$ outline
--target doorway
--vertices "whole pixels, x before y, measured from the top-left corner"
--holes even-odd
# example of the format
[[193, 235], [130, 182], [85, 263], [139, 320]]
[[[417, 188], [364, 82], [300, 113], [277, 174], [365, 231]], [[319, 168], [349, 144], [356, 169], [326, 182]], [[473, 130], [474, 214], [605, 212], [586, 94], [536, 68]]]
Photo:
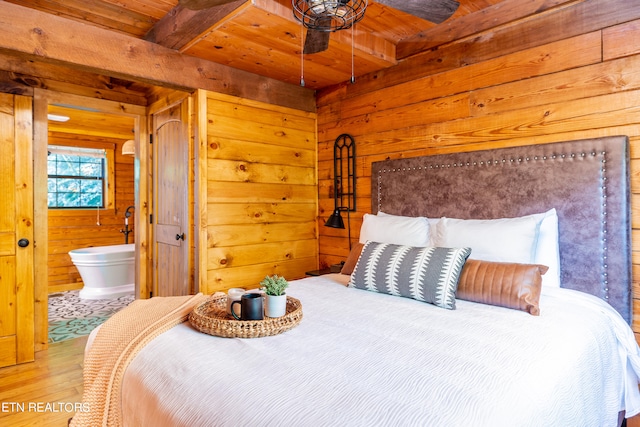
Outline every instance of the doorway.
[[[147, 162], [140, 162], [141, 156], [147, 155], [146, 144], [141, 144], [141, 140], [146, 141], [146, 107], [41, 90], [35, 90], [34, 95], [34, 189], [35, 235], [35, 298], [36, 350], [46, 348], [48, 340], [48, 311], [49, 277], [56, 270], [57, 259], [53, 261], [53, 266], [49, 265], [49, 256], [55, 258], [60, 251], [64, 256], [69, 248], [64, 244], [100, 246], [124, 242], [125, 234], [120, 232], [125, 226], [125, 210], [130, 206], [134, 206], [130, 224], [135, 230], [136, 249], [140, 246], [144, 247], [147, 231], [144, 206], [148, 206], [147, 197], [140, 190], [139, 176], [146, 176], [144, 169]], [[47, 196], [47, 163], [48, 145], [55, 140], [56, 144], [103, 147], [111, 156], [107, 169], [107, 180], [105, 193], [106, 199], [102, 208], [90, 209], [60, 209], [51, 215], [51, 224], [65, 231], [49, 230], [49, 212]], [[146, 254], [136, 250], [136, 297], [144, 294], [140, 289], [146, 289]], [[116, 176], [127, 162], [133, 170], [130, 181], [131, 188], [123, 193], [118, 191]], [[122, 143], [129, 139], [135, 140], [136, 157], [125, 160], [121, 151]], [[70, 239], [74, 243], [65, 243], [63, 238], [54, 243], [51, 239], [75, 229], [78, 234]], [[66, 122], [49, 121], [49, 114], [71, 118]], [[59, 288], [53, 287], [54, 291], [64, 291], [62, 282]]]

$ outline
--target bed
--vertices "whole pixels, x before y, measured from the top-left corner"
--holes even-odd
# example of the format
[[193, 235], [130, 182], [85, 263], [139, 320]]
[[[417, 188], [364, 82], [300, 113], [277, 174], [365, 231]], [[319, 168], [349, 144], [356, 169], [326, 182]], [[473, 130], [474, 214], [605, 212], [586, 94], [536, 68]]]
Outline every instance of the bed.
[[[629, 148], [626, 136], [383, 161], [372, 164], [372, 211], [364, 217], [359, 239], [341, 273], [292, 281], [287, 293], [302, 302], [304, 317], [297, 327], [276, 336], [247, 339], [214, 337], [197, 331], [184, 319], [191, 307], [208, 296], [160, 298], [135, 302], [91, 334], [85, 359], [85, 412], [77, 413], [70, 425], [95, 425], [96, 416], [107, 425], [200, 426], [392, 426], [472, 425], [477, 426], [614, 426], [640, 412], [640, 353], [632, 330], [629, 177]], [[122, 344], [125, 356], [111, 357], [127, 363], [110, 373], [97, 356], [114, 347], [119, 338], [108, 332], [119, 317], [134, 316], [137, 310], [145, 313], [156, 333], [138, 339], [138, 345]], [[167, 310], [174, 319], [164, 325], [154, 319], [157, 305], [179, 301]], [[102, 369], [112, 388], [95, 383]], [[107, 401], [116, 402], [98, 415], [91, 413]]]

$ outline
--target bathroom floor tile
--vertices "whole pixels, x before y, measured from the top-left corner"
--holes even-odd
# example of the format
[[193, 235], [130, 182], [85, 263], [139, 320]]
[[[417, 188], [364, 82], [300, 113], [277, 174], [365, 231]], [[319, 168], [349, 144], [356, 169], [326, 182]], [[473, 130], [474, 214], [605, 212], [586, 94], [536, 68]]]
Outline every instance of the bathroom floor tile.
[[73, 290], [49, 295], [48, 313], [49, 331], [49, 343], [62, 341], [89, 334], [93, 329], [102, 323], [119, 310], [125, 307], [134, 300], [133, 294], [115, 299], [95, 300], [83, 300], [78, 297], [79, 291]]

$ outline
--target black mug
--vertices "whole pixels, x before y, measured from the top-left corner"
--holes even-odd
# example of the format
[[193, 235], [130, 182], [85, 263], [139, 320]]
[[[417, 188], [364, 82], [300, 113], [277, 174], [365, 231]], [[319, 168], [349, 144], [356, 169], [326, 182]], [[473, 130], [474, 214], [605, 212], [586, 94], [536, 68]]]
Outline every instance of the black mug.
[[[263, 298], [261, 294], [255, 293], [246, 293], [242, 295], [240, 300], [233, 301], [231, 305], [231, 313], [236, 320], [263, 320], [264, 316], [263, 311]], [[234, 304], [241, 304], [240, 318], [236, 313], [234, 309]]]

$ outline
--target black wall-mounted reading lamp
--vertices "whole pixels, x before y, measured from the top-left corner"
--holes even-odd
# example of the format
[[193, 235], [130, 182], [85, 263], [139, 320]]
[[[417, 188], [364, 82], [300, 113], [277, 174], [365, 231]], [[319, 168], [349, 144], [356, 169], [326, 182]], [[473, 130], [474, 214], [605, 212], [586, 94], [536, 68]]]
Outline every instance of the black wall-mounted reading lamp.
[[334, 211], [324, 225], [328, 227], [344, 229], [345, 225], [340, 211], [347, 211], [347, 224], [349, 245], [351, 251], [350, 213], [356, 210], [355, 142], [352, 136], [346, 134], [342, 134], [334, 141]]

